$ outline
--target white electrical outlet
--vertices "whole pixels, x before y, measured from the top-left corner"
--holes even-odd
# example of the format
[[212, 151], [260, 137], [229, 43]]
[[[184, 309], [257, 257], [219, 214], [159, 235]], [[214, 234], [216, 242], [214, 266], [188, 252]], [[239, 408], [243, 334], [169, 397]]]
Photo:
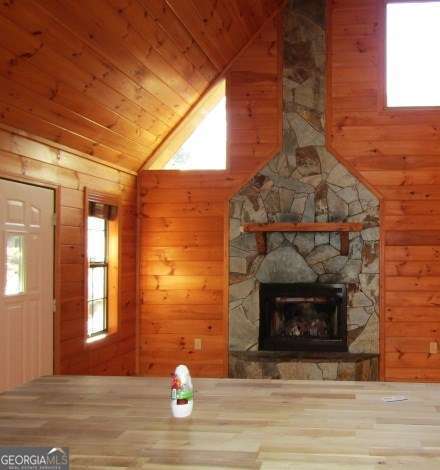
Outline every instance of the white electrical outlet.
[[200, 338], [195, 338], [194, 341], [194, 349], [197, 350], [201, 350], [202, 348], [202, 339]]
[[437, 354], [438, 352], [438, 342], [434, 341], [429, 343], [429, 350], [430, 354]]

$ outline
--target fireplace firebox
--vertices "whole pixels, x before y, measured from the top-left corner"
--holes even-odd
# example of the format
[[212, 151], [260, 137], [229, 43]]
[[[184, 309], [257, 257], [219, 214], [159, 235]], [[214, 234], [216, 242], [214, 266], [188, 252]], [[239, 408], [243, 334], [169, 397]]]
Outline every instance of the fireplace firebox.
[[347, 303], [346, 286], [342, 284], [296, 283], [289, 284], [262, 283], [260, 287], [260, 311], [259, 350], [300, 351], [315, 351], [319, 352], [328, 351], [347, 352]]

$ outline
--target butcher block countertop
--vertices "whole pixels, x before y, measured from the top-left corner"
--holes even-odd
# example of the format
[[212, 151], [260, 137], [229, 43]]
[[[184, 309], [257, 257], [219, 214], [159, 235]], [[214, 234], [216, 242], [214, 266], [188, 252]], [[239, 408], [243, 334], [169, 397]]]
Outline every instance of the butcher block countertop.
[[[69, 446], [71, 468], [111, 468], [162, 469], [169, 468], [206, 469], [235, 468], [339, 470], [368, 469], [407, 469], [411, 470], [440, 469], [440, 384], [408, 384], [398, 383], [205, 379], [194, 380], [195, 390], [194, 412], [191, 418], [178, 420], [170, 417], [169, 380], [164, 378], [56, 376], [38, 379], [12, 391], [0, 394], [0, 446], [18, 446], [25, 445], [59, 447]], [[407, 401], [384, 403], [383, 396], [406, 395]]]

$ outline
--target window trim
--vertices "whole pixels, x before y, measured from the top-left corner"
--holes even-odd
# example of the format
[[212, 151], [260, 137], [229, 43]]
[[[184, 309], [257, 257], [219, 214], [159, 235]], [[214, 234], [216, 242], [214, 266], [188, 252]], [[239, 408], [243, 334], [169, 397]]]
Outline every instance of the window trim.
[[[121, 271], [118, 266], [121, 266], [121, 234], [120, 211], [121, 206], [119, 198], [109, 194], [90, 190], [89, 188], [85, 187], [84, 192], [83, 238], [84, 242], [84, 283], [83, 287], [84, 297], [83, 305], [84, 315], [84, 336], [85, 344], [90, 347], [107, 340], [119, 330], [120, 326], [120, 299]], [[107, 331], [103, 333], [102, 332], [89, 336], [88, 333], [88, 273], [89, 265], [87, 252], [88, 240], [88, 230], [89, 202], [94, 202], [116, 206], [118, 211], [118, 215], [114, 221], [107, 221], [107, 278], [106, 286], [107, 292]], [[111, 238], [116, 239], [116, 244], [112, 243]]]
[[382, 67], [378, 67], [379, 74], [378, 81], [378, 92], [377, 103], [379, 110], [388, 113], [393, 113], [400, 112], [405, 113], [409, 112], [416, 113], [438, 113], [440, 109], [440, 105], [436, 106], [389, 106], [387, 96], [387, 5], [393, 3], [415, 3], [440, 2], [440, 0], [384, 0], [381, 2], [378, 30], [378, 36], [380, 43], [378, 60]]

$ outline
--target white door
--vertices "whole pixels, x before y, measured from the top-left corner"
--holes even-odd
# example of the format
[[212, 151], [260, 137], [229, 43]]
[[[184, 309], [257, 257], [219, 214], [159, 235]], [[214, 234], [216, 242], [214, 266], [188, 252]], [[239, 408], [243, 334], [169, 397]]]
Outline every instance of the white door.
[[53, 277], [54, 239], [53, 217], [54, 211], [54, 192], [49, 189], [0, 179], [0, 391], [12, 388], [36, 377], [53, 374]]

